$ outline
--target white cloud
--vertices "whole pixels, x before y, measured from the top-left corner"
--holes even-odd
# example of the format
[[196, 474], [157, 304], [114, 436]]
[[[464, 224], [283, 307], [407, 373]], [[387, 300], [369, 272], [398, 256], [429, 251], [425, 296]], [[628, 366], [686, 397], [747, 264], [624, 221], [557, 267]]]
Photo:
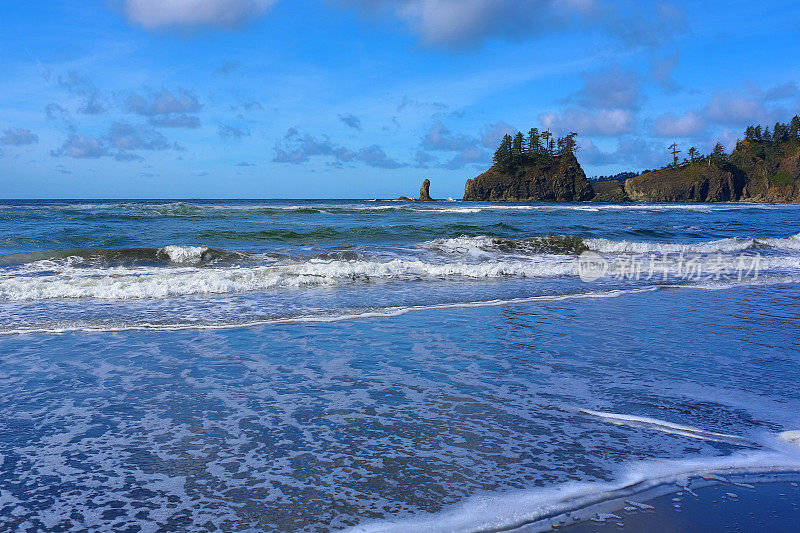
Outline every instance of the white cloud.
[[558, 134], [564, 134], [574, 130], [583, 135], [614, 136], [634, 131], [635, 127], [633, 114], [630, 110], [620, 109], [603, 109], [595, 112], [569, 108], [560, 113], [551, 112], [540, 115], [539, 119], [543, 126]]
[[429, 151], [460, 151], [470, 149], [475, 147], [477, 143], [476, 139], [462, 134], [453, 134], [447, 127], [440, 123], [436, 123], [432, 127], [429, 132], [424, 135], [422, 139], [422, 149]]
[[689, 112], [684, 115], [679, 116], [669, 113], [660, 116], [655, 120], [654, 131], [655, 135], [659, 137], [690, 137], [698, 134], [706, 128], [705, 122], [701, 116], [694, 112]]
[[372, 9], [380, 4], [394, 6], [396, 15], [407, 23], [429, 44], [438, 45], [457, 46], [479, 41], [492, 35], [502, 35], [513, 38], [533, 34], [545, 32], [559, 15], [566, 15], [586, 8], [587, 3], [594, 5], [591, 1], [558, 3], [554, 0], [412, 0], [390, 1], [360, 0], [360, 4]]
[[501, 121], [497, 123], [486, 127], [481, 138], [480, 143], [485, 147], [493, 150], [498, 147], [505, 134], [513, 135], [517, 130], [507, 123]]
[[720, 94], [715, 94], [705, 109], [705, 115], [711, 120], [721, 124], [734, 125], [751, 124], [767, 118], [768, 114], [760, 102], [750, 98]]
[[130, 21], [147, 29], [211, 26], [230, 28], [261, 16], [274, 4], [275, 0], [124, 0], [124, 11]]
[[125, 106], [128, 111], [134, 113], [144, 116], [149, 116], [164, 115], [172, 113], [195, 113], [202, 107], [194, 93], [185, 89], [178, 87], [174, 93], [166, 89], [162, 89], [158, 91], [152, 92], [145, 96], [134, 93], [129, 94], [126, 99]]
[[663, 88], [666, 92], [673, 92], [679, 89], [678, 83], [674, 80], [673, 75], [679, 63], [679, 58], [678, 54], [674, 54], [653, 62], [650, 69], [650, 73], [654, 81]]
[[38, 143], [38, 135], [27, 129], [16, 128], [5, 130], [0, 138], [0, 144], [18, 146]]
[[629, 44], [651, 46], [683, 30], [685, 23], [681, 10], [665, 2], [638, 2], [631, 0], [604, 3], [599, 0], [338, 0], [343, 4], [357, 7], [371, 14], [387, 11], [404, 22], [429, 45], [452, 47], [467, 46], [495, 37], [516, 40], [534, 37], [563, 29], [580, 31], [598, 29]]
[[580, 142], [579, 158], [583, 164], [603, 166], [608, 165], [631, 165], [640, 169], [660, 167], [666, 162], [667, 151], [665, 147], [660, 147], [640, 138], [620, 139], [615, 150], [606, 152], [592, 143], [590, 139], [586, 139]]
[[52, 156], [57, 157], [64, 156], [82, 159], [103, 157], [108, 155], [108, 148], [100, 138], [91, 135], [87, 136], [75, 134], [69, 137], [59, 149], [53, 151]]
[[378, 145], [365, 146], [356, 152], [330, 140], [328, 136], [324, 135], [319, 138], [309, 135], [300, 135], [296, 128], [291, 128], [284, 137], [281, 144], [275, 146], [275, 153], [274, 162], [296, 164], [306, 163], [313, 156], [323, 156], [334, 159], [330, 164], [334, 166], [360, 161], [370, 167], [392, 169], [409, 166], [392, 158]]
[[635, 72], [614, 67], [607, 70], [584, 74], [584, 86], [571, 98], [584, 107], [599, 108], [632, 109], [637, 107], [640, 98], [639, 91], [638, 77]]

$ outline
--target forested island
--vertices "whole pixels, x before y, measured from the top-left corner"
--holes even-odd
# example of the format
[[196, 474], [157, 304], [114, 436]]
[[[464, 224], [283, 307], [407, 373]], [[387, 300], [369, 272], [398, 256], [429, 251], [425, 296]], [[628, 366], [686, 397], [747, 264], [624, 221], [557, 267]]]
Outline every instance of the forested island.
[[737, 201], [768, 202], [800, 202], [800, 117], [795, 116], [788, 124], [776, 123], [772, 129], [758, 125], [748, 127], [732, 152], [728, 154], [719, 142], [709, 154], [703, 155], [694, 147], [687, 149], [688, 158], [678, 159], [681, 151], [676, 143], [670, 145], [673, 162], [661, 168], [640, 173], [628, 172], [593, 180], [587, 178], [576, 157], [577, 144], [575, 131], [557, 139], [548, 131], [540, 132], [534, 128], [526, 135], [519, 132], [514, 136], [506, 135], [495, 153], [493, 167], [465, 184], [464, 201], [543, 201], [566, 202], [582, 201], [615, 202], [633, 201], [646, 202], [714, 202]]

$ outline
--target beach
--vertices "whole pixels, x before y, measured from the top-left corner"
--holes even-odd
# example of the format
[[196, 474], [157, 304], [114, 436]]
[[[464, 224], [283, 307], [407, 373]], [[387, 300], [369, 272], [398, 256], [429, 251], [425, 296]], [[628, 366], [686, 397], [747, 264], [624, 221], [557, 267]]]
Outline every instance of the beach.
[[[0, 523], [8, 530], [63, 529], [369, 531], [530, 531], [567, 512], [569, 531], [622, 530], [699, 531], [726, 524], [778, 529], [797, 520], [799, 450], [793, 432], [800, 429], [800, 340], [800, 212], [795, 205], [747, 204], [486, 204], [353, 201], [186, 201], [176, 202], [7, 202], [0, 210], [0, 227], [5, 234], [0, 261], [0, 413]], [[602, 259], [603, 272], [582, 267], [589, 251], [594, 265]]]
[[688, 491], [679, 489], [645, 503], [634, 501], [624, 502], [624, 507], [615, 513], [607, 513], [562, 529], [571, 532], [612, 531], [612, 530], [682, 532], [719, 531], [795, 531], [800, 516], [798, 475], [785, 476], [766, 475], [744, 477], [737, 481], [711, 481], [710, 485]]

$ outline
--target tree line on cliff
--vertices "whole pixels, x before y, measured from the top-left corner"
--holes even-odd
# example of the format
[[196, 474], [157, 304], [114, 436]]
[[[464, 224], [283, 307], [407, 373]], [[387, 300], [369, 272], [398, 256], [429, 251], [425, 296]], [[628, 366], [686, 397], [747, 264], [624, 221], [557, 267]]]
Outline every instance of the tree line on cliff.
[[[578, 148], [576, 140], [577, 132], [571, 132], [563, 137], [556, 137], [548, 130], [540, 132], [538, 128], [532, 128], [526, 136], [520, 131], [513, 136], [506, 134], [494, 154], [493, 162], [505, 170], [510, 170], [520, 166], [540, 163], [567, 153], [574, 153]], [[795, 139], [800, 140], [800, 116], [795, 116], [787, 123], [776, 122], [772, 130], [768, 126], [764, 127], [760, 125], [746, 127], [743, 140], [738, 141], [736, 147], [740, 149], [744, 141], [763, 145], [776, 144]], [[730, 156], [718, 141], [709, 154], [704, 155], [692, 145], [687, 152], [688, 157], [679, 162], [677, 154], [681, 153], [676, 143], [670, 146], [673, 161], [671, 165], [666, 165], [661, 168], [677, 167], [701, 160], [728, 161]], [[610, 176], [600, 176], [592, 178], [592, 181], [616, 180], [622, 181], [630, 177], [652, 171], [649, 170], [635, 173], [626, 172]]]
[[537, 128], [532, 128], [526, 137], [522, 132], [518, 132], [513, 137], [507, 133], [503, 138], [493, 157], [494, 163], [507, 170], [527, 164], [536, 164], [567, 153], [573, 153], [578, 149], [575, 139], [577, 132], [571, 132], [565, 136], [556, 138], [548, 129], [541, 133]]
[[[738, 140], [734, 152], [742, 150], [745, 142], [751, 145], [774, 146], [792, 140], [800, 140], [800, 116], [795, 116], [787, 123], [776, 122], [771, 133], [768, 125], [762, 129], [762, 125], [751, 126], [747, 127], [744, 134], [744, 139]], [[691, 147], [687, 153], [690, 157], [689, 161], [684, 159], [684, 163], [690, 163], [701, 159], [705, 159], [709, 158], [717, 161], [726, 161], [730, 159], [730, 154], [726, 153], [724, 148], [721, 143], [717, 142], [710, 154], [704, 156], [697, 151], [695, 147]]]
[[505, 201], [580, 201], [591, 199], [598, 201], [734, 201], [738, 200], [761, 201], [800, 201], [800, 116], [795, 116], [787, 123], [777, 122], [772, 128], [759, 126], [748, 127], [730, 155], [720, 142], [705, 156], [692, 146], [687, 152], [688, 158], [679, 161], [677, 154], [682, 153], [676, 142], [670, 147], [673, 161], [659, 169], [633, 173], [622, 173], [588, 181], [574, 153], [577, 149], [575, 132], [557, 139], [550, 131], [540, 132], [534, 127], [527, 136], [519, 132], [515, 136], [506, 135], [495, 153], [494, 166], [465, 185], [464, 200]]

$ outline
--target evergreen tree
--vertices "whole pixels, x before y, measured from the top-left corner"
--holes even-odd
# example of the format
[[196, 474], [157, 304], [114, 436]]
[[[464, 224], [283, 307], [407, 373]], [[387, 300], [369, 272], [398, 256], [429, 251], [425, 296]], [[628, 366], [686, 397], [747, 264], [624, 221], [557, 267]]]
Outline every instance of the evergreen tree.
[[574, 138], [577, 136], [577, 132], [571, 132], [563, 138], [558, 141], [561, 142], [560, 153], [564, 154], [569, 153], [574, 153], [577, 149], [577, 143]]
[[745, 132], [745, 139], [751, 141], [755, 139], [755, 128], [752, 126], [748, 126]]
[[794, 116], [790, 122], [789, 127], [789, 132], [790, 136], [796, 138], [800, 136], [800, 116]]
[[717, 142], [713, 150], [712, 149], [711, 157], [715, 160], [721, 162], [727, 160], [727, 155], [721, 143]]
[[520, 158], [524, 153], [524, 135], [520, 132], [516, 132], [518, 133], [514, 136], [513, 143], [513, 154], [515, 158]]
[[547, 130], [541, 134], [541, 136], [544, 140], [544, 145], [545, 149], [549, 154], [550, 152], [550, 140], [552, 136], [552, 133], [548, 130]]
[[773, 140], [778, 141], [784, 141], [788, 139], [788, 126], [785, 125], [777, 121], [773, 129]]
[[503, 138], [499, 147], [495, 153], [494, 158], [493, 157], [495, 163], [502, 166], [506, 166], [510, 164], [512, 159], [512, 139], [510, 135], [506, 134]]
[[532, 155], [538, 154], [541, 149], [539, 129], [533, 128], [529, 131], [528, 146], [528, 152]]
[[758, 125], [754, 128], [753, 139], [757, 141], [763, 140], [763, 136], [761, 127], [762, 126]]
[[678, 150], [677, 143], [674, 143], [668, 147], [671, 151], [670, 152], [673, 156], [673, 166], [677, 167], [678, 163], [678, 154], [682, 151]]
[[769, 127], [765, 127], [764, 130], [763, 135], [763, 139], [767, 141], [771, 140], [772, 138], [770, 132]]
[[697, 149], [693, 146], [688, 150], [688, 154], [691, 162], [694, 162], [699, 153]]

